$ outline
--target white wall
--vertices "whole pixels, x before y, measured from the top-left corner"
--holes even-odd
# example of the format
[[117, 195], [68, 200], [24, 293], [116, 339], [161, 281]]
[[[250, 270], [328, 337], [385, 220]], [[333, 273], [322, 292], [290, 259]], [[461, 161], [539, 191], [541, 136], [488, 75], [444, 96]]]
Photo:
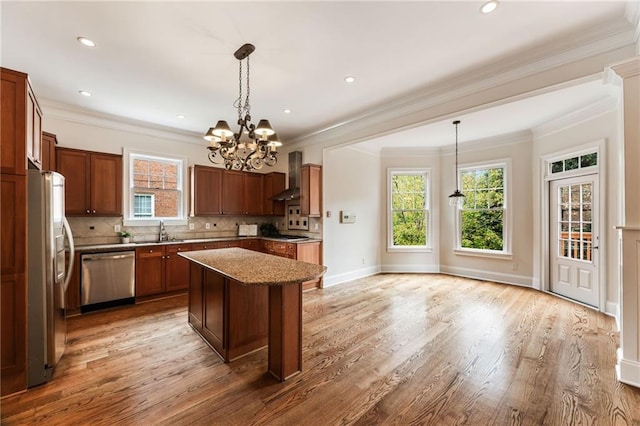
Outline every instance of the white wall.
[[[605, 179], [606, 191], [600, 194], [601, 205], [607, 206], [601, 213], [604, 217], [605, 226], [600, 231], [600, 268], [604, 268], [605, 283], [606, 312], [617, 316], [619, 300], [619, 266], [618, 235], [614, 227], [620, 223], [622, 197], [620, 175], [622, 156], [620, 137], [620, 113], [618, 109], [549, 134], [535, 136], [533, 155], [534, 168], [533, 191], [535, 198], [543, 197], [543, 176], [541, 176], [541, 157], [587, 145], [591, 145], [600, 140], [605, 140], [605, 164], [601, 163], [600, 180]], [[541, 247], [543, 219], [541, 210], [537, 206], [534, 211], [535, 221], [533, 244], [535, 253], [540, 253], [536, 258], [535, 276], [544, 290], [548, 280], [546, 276], [541, 276], [541, 267], [543, 247]]]
[[[381, 202], [380, 158], [352, 148], [340, 148], [325, 151], [323, 165], [323, 208], [325, 212], [331, 212], [331, 217], [323, 219], [324, 233], [323, 237], [324, 263], [328, 268], [324, 281], [324, 287], [376, 273], [379, 271], [381, 241], [379, 237], [379, 225], [382, 217], [380, 208]], [[351, 210], [356, 212], [357, 218], [354, 224], [340, 224], [340, 214], [341, 210]], [[306, 150], [303, 157], [307, 163]]]

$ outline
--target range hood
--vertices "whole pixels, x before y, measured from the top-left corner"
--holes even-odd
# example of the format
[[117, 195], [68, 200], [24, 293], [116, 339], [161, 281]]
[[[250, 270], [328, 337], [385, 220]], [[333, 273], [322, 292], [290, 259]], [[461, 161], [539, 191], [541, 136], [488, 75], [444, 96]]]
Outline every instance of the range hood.
[[271, 197], [271, 199], [280, 201], [285, 200], [292, 200], [300, 197], [300, 177], [302, 161], [302, 151], [293, 151], [289, 153], [288, 160], [288, 180], [289, 182], [288, 189]]

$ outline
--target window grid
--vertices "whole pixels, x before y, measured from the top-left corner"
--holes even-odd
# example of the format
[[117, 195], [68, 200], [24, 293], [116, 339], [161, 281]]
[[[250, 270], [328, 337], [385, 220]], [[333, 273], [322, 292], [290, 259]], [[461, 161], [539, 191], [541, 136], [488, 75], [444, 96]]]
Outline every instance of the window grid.
[[559, 230], [558, 253], [559, 256], [576, 260], [592, 261], [592, 183], [568, 185], [558, 187], [558, 215], [559, 221], [557, 225]]
[[390, 223], [390, 247], [428, 247], [429, 241], [428, 228], [429, 230], [428, 189], [429, 179], [427, 171], [393, 171], [390, 175], [391, 218]]
[[580, 155], [576, 155], [555, 161], [549, 163], [549, 174], [555, 174], [591, 167], [598, 166], [598, 152], [591, 152], [589, 153]]
[[505, 182], [506, 166], [502, 166], [481, 167], [465, 170], [461, 172], [462, 191], [465, 196], [464, 204], [459, 212], [459, 248], [464, 249], [470, 249], [494, 251], [505, 251], [505, 222], [506, 218], [505, 197]]
[[153, 217], [154, 213], [154, 194], [134, 194], [134, 217]]

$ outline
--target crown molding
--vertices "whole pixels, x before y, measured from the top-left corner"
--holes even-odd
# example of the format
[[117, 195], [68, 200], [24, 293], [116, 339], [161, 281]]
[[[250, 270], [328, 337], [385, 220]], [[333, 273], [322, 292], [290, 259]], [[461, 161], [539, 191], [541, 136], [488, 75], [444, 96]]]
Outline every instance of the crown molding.
[[440, 157], [441, 153], [441, 149], [438, 147], [404, 147], [400, 150], [386, 147], [380, 150], [380, 156], [385, 158], [402, 157]]
[[551, 120], [532, 129], [534, 139], [538, 139], [544, 137], [557, 133], [610, 112], [615, 111], [619, 104], [619, 99], [612, 97], [607, 97], [598, 101], [560, 117]]
[[[468, 153], [487, 150], [490, 149], [525, 143], [533, 143], [533, 134], [529, 129], [515, 132], [465, 142], [459, 144], [458, 153]], [[439, 148], [440, 156], [455, 155], [455, 145], [447, 145]]]
[[[544, 44], [472, 69], [467, 69], [442, 81], [406, 95], [390, 100], [371, 109], [355, 115], [349, 119], [293, 139], [290, 144], [300, 147], [320, 143], [332, 145], [348, 142], [359, 142], [401, 129], [429, 123], [464, 110], [477, 109], [487, 103], [487, 94], [494, 101], [523, 95], [542, 88], [600, 72], [613, 61], [619, 61], [628, 57], [635, 48], [635, 30], [627, 19], [617, 19], [605, 24], [583, 31], [576, 35], [560, 37]], [[514, 87], [513, 83], [524, 79], [539, 76], [543, 73], [549, 73], [535, 82], [539, 87], [520, 88]], [[429, 116], [428, 109], [441, 110]], [[584, 67], [577, 66], [579, 61], [583, 61]], [[469, 99], [475, 96], [477, 103]]]
[[634, 26], [635, 30], [635, 37], [634, 39], [636, 43], [636, 53], [640, 56], [640, 0], [627, 0], [627, 3], [625, 12], [625, 16], [630, 23]]
[[114, 130], [175, 141], [205, 146], [201, 136], [197, 133], [168, 127], [142, 121], [80, 108], [67, 104], [57, 102], [46, 99], [39, 99], [39, 104], [43, 111], [44, 116], [53, 118], [64, 121], [85, 125]]

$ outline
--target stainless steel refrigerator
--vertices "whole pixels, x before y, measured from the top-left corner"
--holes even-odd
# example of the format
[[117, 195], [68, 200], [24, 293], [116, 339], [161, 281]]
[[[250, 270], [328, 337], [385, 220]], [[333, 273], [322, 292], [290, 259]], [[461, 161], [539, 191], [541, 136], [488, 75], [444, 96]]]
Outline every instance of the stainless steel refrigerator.
[[[73, 265], [74, 251], [73, 239], [69, 225], [65, 217], [64, 176], [55, 172], [42, 172], [38, 170], [28, 170], [28, 301], [27, 307], [28, 325], [28, 363], [27, 368], [28, 386], [32, 387], [50, 380], [54, 369], [63, 354], [66, 344], [65, 295]], [[65, 270], [65, 240], [67, 240], [70, 253], [69, 266]]]

